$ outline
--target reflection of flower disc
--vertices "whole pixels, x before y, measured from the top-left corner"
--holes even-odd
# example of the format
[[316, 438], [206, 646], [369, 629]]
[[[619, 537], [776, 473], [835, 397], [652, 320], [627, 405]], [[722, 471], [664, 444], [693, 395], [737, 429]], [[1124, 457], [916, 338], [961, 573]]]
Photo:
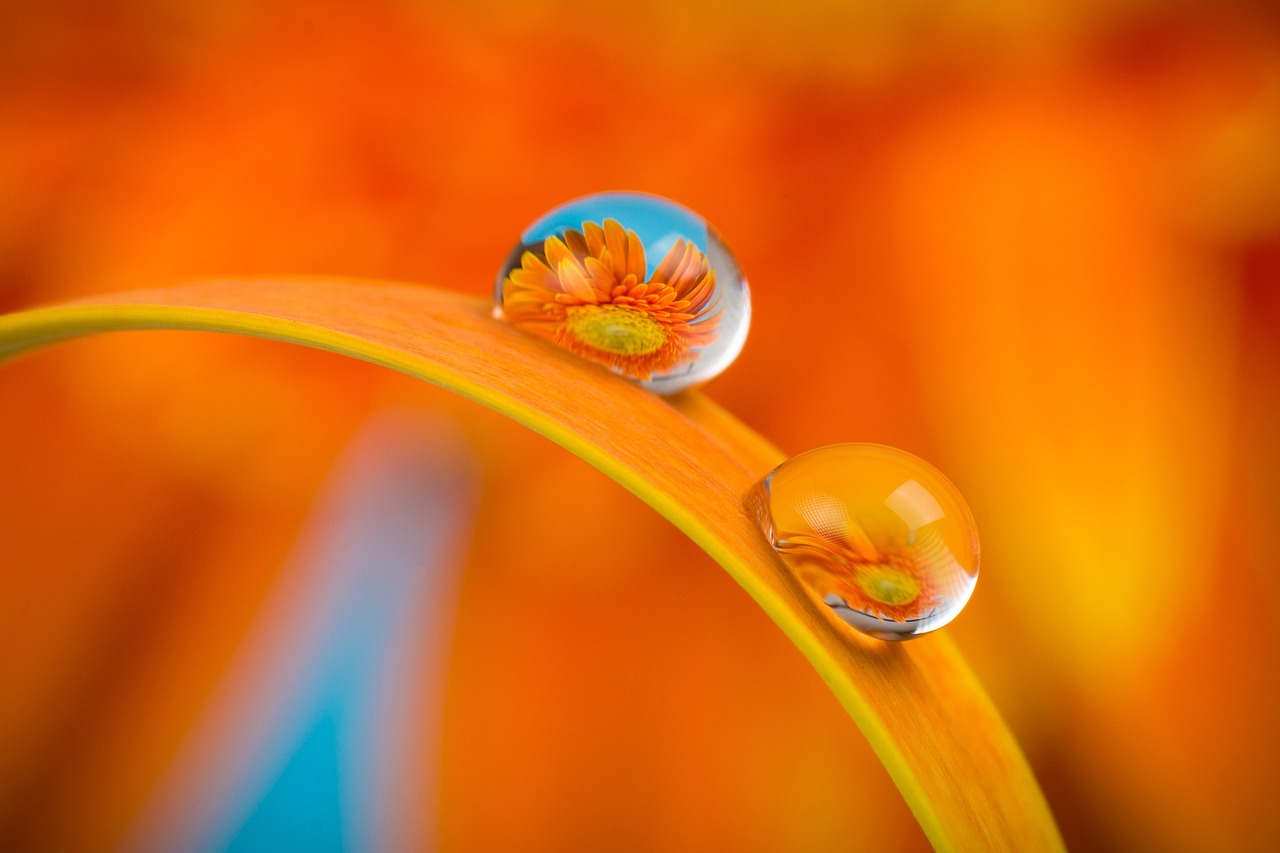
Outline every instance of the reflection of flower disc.
[[854, 581], [864, 594], [872, 600], [886, 606], [907, 606], [919, 600], [922, 592], [921, 581], [916, 572], [908, 568], [882, 563], [863, 565], [854, 577]]
[[608, 193], [581, 198], [551, 211], [527, 229], [498, 276], [495, 313], [520, 328], [640, 382], [660, 393], [673, 393], [709, 380], [729, 365], [743, 346], [751, 315], [746, 281], [718, 235], [699, 216], [665, 199], [636, 193]]

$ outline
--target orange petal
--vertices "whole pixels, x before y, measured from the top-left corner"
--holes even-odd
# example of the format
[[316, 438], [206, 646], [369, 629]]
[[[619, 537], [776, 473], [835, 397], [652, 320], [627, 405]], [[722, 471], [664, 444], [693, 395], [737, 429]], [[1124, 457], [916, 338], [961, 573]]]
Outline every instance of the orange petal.
[[576, 269], [580, 276], [586, 273], [580, 261], [570, 251], [566, 244], [555, 236], [547, 238], [545, 242], [545, 253], [549, 266], [557, 272], [563, 283], [563, 274], [562, 269], [565, 262], [567, 262]]
[[518, 289], [539, 290], [554, 292], [558, 290], [558, 278], [552, 270], [544, 266], [541, 270], [532, 270], [525, 268], [513, 270], [508, 276], [508, 281]]
[[628, 274], [627, 263], [627, 235], [620, 223], [612, 219], [605, 219], [604, 227], [605, 244], [611, 258], [612, 267], [616, 275], [620, 280]]
[[570, 257], [559, 261], [558, 272], [561, 286], [566, 294], [584, 302], [593, 304], [599, 302], [597, 293], [585, 276], [582, 268], [575, 259]]
[[628, 230], [627, 235], [627, 250], [626, 269], [628, 274], [636, 275], [638, 279], [644, 280], [647, 269], [645, 251], [641, 240], [636, 232]]
[[585, 241], [591, 256], [600, 257], [605, 245], [605, 237], [604, 232], [600, 226], [593, 222], [584, 222], [583, 227]]
[[587, 278], [602, 297], [607, 298], [612, 292], [618, 283], [610, 266], [598, 258], [587, 256], [584, 262]]
[[695, 280], [701, 258], [701, 254], [693, 244], [687, 243], [683, 254], [671, 277], [667, 282], [678, 290], [689, 286]]
[[564, 232], [564, 240], [568, 248], [576, 257], [583, 258], [587, 257], [589, 254], [587, 243], [583, 234], [575, 230], [569, 229]]
[[[870, 740], [937, 849], [1059, 850], [1063, 847], [1043, 797], [1020, 751], [945, 631], [917, 644], [887, 647], [855, 635], [816, 598], [804, 592], [743, 509], [742, 498], [755, 479], [780, 462], [782, 455], [694, 391], [663, 400], [566, 354], [550, 352], [509, 325], [491, 318], [489, 302], [423, 287], [307, 279], [302, 281], [222, 281], [110, 297], [0, 318], [0, 358], [86, 333], [117, 329], [172, 328], [253, 334], [332, 350], [391, 367], [463, 393], [531, 426], [596, 465], [660, 510], [713, 554], [805, 653]], [[676, 341], [662, 353], [680, 355], [683, 341]]]
[[677, 268], [684, 253], [687, 242], [682, 238], [678, 238], [659, 264], [650, 281], [666, 283], [671, 281], [671, 277]]
[[705, 310], [706, 304], [714, 293], [716, 284], [714, 271], [708, 270], [707, 274], [699, 280], [683, 294], [683, 298], [689, 301], [691, 310], [695, 312]]

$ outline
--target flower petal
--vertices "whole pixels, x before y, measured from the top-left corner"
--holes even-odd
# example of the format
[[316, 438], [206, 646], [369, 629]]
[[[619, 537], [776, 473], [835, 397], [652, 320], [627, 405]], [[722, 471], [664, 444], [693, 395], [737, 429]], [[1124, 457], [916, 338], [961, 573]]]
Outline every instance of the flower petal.
[[621, 279], [627, 276], [629, 272], [627, 259], [628, 239], [626, 231], [617, 220], [607, 219], [603, 223], [604, 228], [605, 244], [610, 256], [612, 267], [617, 278]]
[[670, 282], [672, 276], [684, 255], [687, 242], [684, 238], [678, 238], [659, 264], [650, 280], [657, 282]]
[[598, 301], [597, 292], [586, 278], [584, 269], [572, 257], [567, 257], [560, 260], [557, 271], [559, 276], [560, 284], [565, 294], [583, 302], [594, 303]]
[[1041, 793], [1019, 749], [945, 631], [910, 645], [881, 644], [855, 634], [807, 591], [779, 559], [742, 506], [742, 495], [783, 456], [705, 397], [691, 391], [666, 400], [569, 354], [549, 347], [490, 315], [489, 301], [416, 286], [306, 279], [218, 281], [106, 297], [0, 317], [0, 358], [93, 332], [129, 329], [190, 329], [247, 334], [335, 351], [405, 372], [475, 399], [535, 429], [604, 471], [649, 503], [705, 549], [751, 595], [808, 658], [867, 737], [937, 849], [1061, 850], [1062, 843]]

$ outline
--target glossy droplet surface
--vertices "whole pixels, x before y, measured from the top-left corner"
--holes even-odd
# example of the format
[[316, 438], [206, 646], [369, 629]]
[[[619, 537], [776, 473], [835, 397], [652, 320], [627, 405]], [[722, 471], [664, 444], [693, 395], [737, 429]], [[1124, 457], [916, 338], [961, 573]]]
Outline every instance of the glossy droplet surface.
[[750, 323], [749, 289], [737, 263], [718, 234], [699, 215], [667, 199], [641, 193], [617, 192], [586, 196], [556, 207], [527, 228], [498, 274], [494, 314], [527, 331], [634, 380], [659, 393], [670, 394], [701, 384], [722, 372], [742, 350]]
[[904, 640], [938, 629], [952, 620], [968, 602], [978, 577], [979, 543], [971, 513], [957, 489], [934, 467], [907, 452], [876, 444], [842, 444], [817, 449], [789, 459], [760, 481], [747, 497], [747, 506], [756, 516], [770, 541], [805, 584], [857, 631], [885, 640]]

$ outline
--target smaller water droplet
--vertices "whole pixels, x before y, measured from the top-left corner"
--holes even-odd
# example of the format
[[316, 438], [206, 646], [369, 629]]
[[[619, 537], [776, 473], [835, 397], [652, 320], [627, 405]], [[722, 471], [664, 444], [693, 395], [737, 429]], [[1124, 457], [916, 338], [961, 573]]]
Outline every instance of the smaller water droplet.
[[961, 494], [937, 469], [910, 453], [876, 444], [839, 444], [803, 453], [782, 463], [754, 487], [745, 500], [771, 543], [811, 591], [857, 631], [884, 640], [906, 640], [937, 629], [952, 621], [969, 600], [977, 580], [979, 557], [978, 535], [970, 512]]
[[497, 275], [494, 315], [662, 394], [671, 394], [705, 383], [725, 369], [740, 353], [750, 325], [750, 299], [746, 280], [724, 242], [702, 217], [668, 199], [640, 193], [610, 192], [579, 198], [549, 211], [526, 229]]

